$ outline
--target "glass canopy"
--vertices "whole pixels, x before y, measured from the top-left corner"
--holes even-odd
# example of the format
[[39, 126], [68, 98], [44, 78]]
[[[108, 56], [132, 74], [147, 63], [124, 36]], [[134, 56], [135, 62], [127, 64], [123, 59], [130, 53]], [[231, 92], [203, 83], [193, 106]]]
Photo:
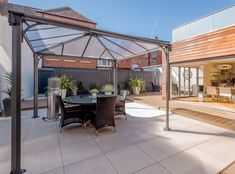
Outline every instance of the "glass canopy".
[[135, 40], [131, 38], [120, 37], [114, 33], [110, 34], [112, 32], [101, 32], [97, 29], [77, 29], [67, 28], [62, 26], [58, 26], [49, 24], [45, 24], [34, 22], [29, 22], [25, 21], [23, 25], [25, 32], [25, 38], [30, 46], [33, 52], [39, 55], [47, 55], [70, 56], [84, 58], [109, 59], [115, 60], [119, 60], [131, 57], [149, 52], [156, 50], [160, 48], [158, 44], [153, 41], [158, 41], [153, 39], [148, 39], [152, 41], [147, 41], [139, 39]]

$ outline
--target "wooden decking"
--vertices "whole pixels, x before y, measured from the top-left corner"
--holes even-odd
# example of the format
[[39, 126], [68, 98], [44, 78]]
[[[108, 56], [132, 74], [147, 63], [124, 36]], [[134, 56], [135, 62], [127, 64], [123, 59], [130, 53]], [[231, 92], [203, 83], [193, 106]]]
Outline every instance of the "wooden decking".
[[[171, 112], [180, 115], [205, 122], [214, 125], [234, 131], [235, 131], [235, 104], [223, 103], [202, 102], [182, 101], [176, 101], [172, 100], [171, 102], [170, 100], [170, 108]], [[162, 100], [160, 96], [152, 94], [146, 94], [148, 95], [134, 96], [129, 96], [129, 99], [134, 101], [137, 102], [142, 103], [153, 106], [159, 108], [165, 108], [165, 101]]]
[[[21, 102], [21, 109], [24, 110], [32, 110], [33, 108], [33, 100], [25, 100]], [[39, 99], [38, 102], [38, 108], [46, 108], [47, 106], [47, 99]]]
[[221, 116], [214, 115], [205, 113], [203, 111], [201, 112], [188, 109], [176, 109], [172, 111], [172, 112], [179, 115], [191, 118], [197, 120], [201, 121], [214, 125], [224, 128], [234, 131], [235, 131], [235, 119], [233, 118], [228, 118]]
[[220, 172], [217, 174], [234, 174], [235, 172], [235, 161], [226, 167]]
[[[21, 109], [22, 111], [27, 110], [32, 110], [33, 108], [33, 100], [22, 100], [21, 103]], [[38, 107], [39, 109], [44, 108], [48, 107], [47, 106], [47, 99], [39, 99], [38, 102]], [[4, 115], [4, 113], [2, 113], [1, 109], [0, 111], [0, 116]]]

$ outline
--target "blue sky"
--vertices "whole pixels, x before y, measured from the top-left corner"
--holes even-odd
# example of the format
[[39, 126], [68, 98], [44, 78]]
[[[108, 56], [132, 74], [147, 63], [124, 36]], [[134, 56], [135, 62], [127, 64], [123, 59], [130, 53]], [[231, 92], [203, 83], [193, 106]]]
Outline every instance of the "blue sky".
[[235, 0], [10, 0], [10, 3], [14, 3], [39, 8], [46, 9], [64, 6], [69, 6], [96, 22], [98, 23], [97, 27], [100, 28], [117, 32], [151, 38], [158, 35], [159, 39], [171, 41], [171, 32], [172, 28], [197, 18], [208, 14], [215, 11], [226, 7], [235, 4]]

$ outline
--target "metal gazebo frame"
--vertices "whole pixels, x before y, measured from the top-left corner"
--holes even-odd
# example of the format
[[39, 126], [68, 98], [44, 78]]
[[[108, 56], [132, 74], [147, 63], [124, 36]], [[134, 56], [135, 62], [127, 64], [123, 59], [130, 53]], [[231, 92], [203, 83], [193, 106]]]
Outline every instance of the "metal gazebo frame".
[[[21, 43], [23, 42], [24, 38], [33, 52], [34, 56], [34, 112], [33, 116], [34, 118], [38, 117], [38, 62], [40, 58], [44, 56], [49, 54], [37, 52], [34, 51], [30, 42], [26, 36], [26, 32], [31, 28], [39, 24], [52, 25], [77, 30], [87, 31], [90, 35], [103, 35], [116, 38], [129, 40], [133, 42], [143, 42], [149, 44], [154, 44], [159, 46], [164, 51], [166, 60], [166, 122], [165, 131], [170, 131], [169, 122], [169, 110], [170, 88], [170, 76], [169, 53], [171, 50], [171, 46], [170, 42], [162, 41], [154, 39], [150, 39], [141, 37], [137, 37], [103, 30], [87, 28], [79, 25], [65, 22], [27, 14], [17, 12], [13, 11], [9, 11], [9, 25], [12, 26], [12, 116], [11, 147], [11, 174], [20, 174], [26, 171], [21, 169]], [[114, 64], [114, 80], [115, 92], [117, 89], [117, 60], [112, 55]], [[25, 29], [24, 30], [23, 25], [26, 21], [35, 22], [30, 26]], [[131, 57], [130, 56], [126, 56], [123, 59]], [[153, 50], [146, 50], [147, 53]], [[103, 59], [99, 57], [100, 61]], [[79, 57], [78, 55], [73, 57]], [[131, 56], [138, 55], [135, 54]], [[130, 50], [126, 50], [130, 52]]]

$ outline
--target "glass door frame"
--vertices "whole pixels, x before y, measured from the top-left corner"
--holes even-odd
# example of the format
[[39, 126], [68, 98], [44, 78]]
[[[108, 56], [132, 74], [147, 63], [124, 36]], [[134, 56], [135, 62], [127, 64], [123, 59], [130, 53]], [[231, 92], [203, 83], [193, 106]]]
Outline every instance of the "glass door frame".
[[[178, 84], [177, 82], [178, 92], [177, 90], [178, 95], [173, 97], [173, 98], [177, 98], [188, 97], [195, 96], [193, 92], [193, 88], [191, 91], [192, 78], [190, 78], [191, 74], [191, 69], [196, 69], [196, 87], [196, 96], [198, 96], [199, 92], [199, 68], [197, 67], [193, 67], [177, 66], [172, 66], [172, 68], [178, 68]], [[182, 76], [181, 72], [182, 73], [185, 73], [186, 71], [187, 68], [189, 74], [188, 75], [188, 83], [186, 83], [187, 78], [186, 80], [185, 74]], [[181, 90], [182, 86], [183, 85], [184, 90], [183, 91], [183, 96]], [[173, 88], [171, 91], [172, 97], [173, 95]], [[182, 80], [183, 80], [183, 84], [182, 84], [181, 79]], [[173, 84], [172, 81], [171, 84]], [[187, 89], [186, 87], [187, 84]], [[182, 79], [183, 77], [184, 79]], [[183, 69], [183, 72], [182, 71]]]

